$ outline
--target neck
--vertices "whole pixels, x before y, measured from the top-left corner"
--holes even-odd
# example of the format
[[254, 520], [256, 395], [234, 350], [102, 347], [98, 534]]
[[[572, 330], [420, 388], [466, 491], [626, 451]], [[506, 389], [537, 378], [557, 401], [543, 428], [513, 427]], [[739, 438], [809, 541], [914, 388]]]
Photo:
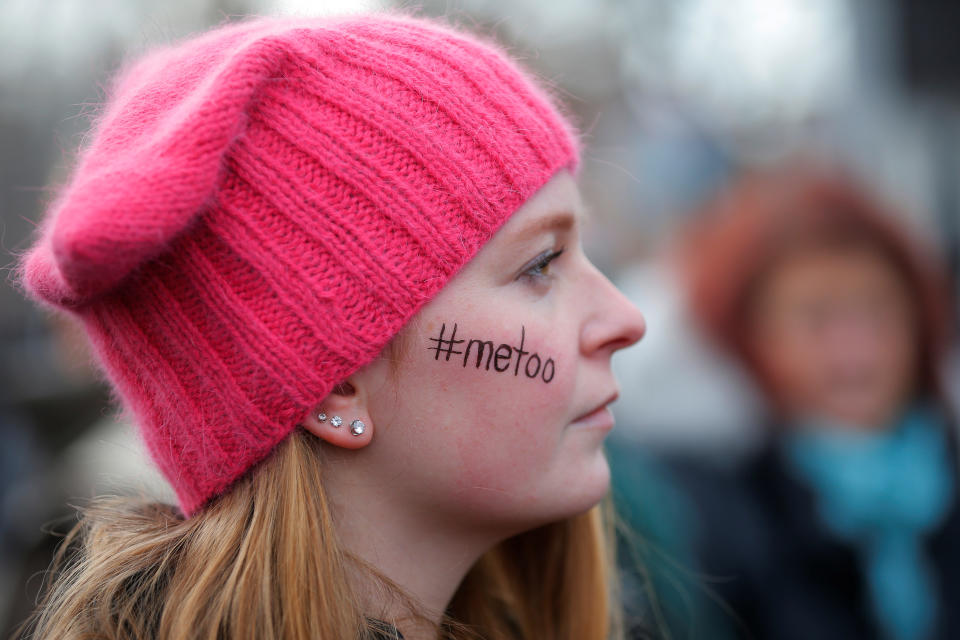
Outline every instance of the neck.
[[[337, 471], [325, 475], [325, 489], [334, 513], [335, 526], [341, 546], [347, 553], [361, 561], [351, 568], [351, 579], [362, 609], [367, 616], [396, 624], [406, 640], [433, 640], [444, 612], [467, 572], [484, 553], [498, 542], [498, 537], [491, 532], [482, 532], [439, 522], [426, 510], [418, 510], [391, 498], [380, 482], [372, 482], [360, 474], [351, 473], [351, 465], [329, 465], [328, 469]], [[374, 572], [394, 583], [410, 601], [414, 611], [401, 599], [392, 597], [388, 589], [383, 589]]]

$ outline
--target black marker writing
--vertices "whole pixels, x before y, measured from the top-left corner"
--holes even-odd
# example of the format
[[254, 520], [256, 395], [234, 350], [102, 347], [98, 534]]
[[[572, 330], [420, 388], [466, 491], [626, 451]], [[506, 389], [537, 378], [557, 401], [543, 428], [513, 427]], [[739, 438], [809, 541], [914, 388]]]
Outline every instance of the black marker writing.
[[[494, 371], [500, 373], [507, 372], [513, 363], [513, 374], [516, 378], [522, 369], [525, 376], [532, 379], [538, 377], [547, 384], [555, 377], [555, 361], [551, 358], [544, 359], [537, 353], [532, 353], [525, 349], [525, 327], [521, 326], [519, 346], [504, 344], [495, 345], [492, 340], [470, 339], [456, 339], [458, 324], [454, 323], [449, 338], [445, 338], [447, 327], [443, 322], [438, 336], [428, 339], [436, 345], [427, 348], [435, 352], [435, 361], [440, 359], [441, 354], [445, 354], [445, 361], [449, 361], [452, 355], [463, 355], [462, 365], [465, 369], [470, 363], [477, 369], [491, 370], [491, 364]], [[465, 342], [467, 347], [462, 351], [455, 348]]]
[[430, 340], [436, 342], [436, 346], [429, 348], [435, 351], [435, 360], [439, 360], [441, 353], [446, 353], [446, 361], [450, 360], [451, 355], [459, 355], [463, 352], [454, 349], [455, 345], [463, 343], [464, 339], [456, 340], [457, 323], [454, 323], [453, 329], [450, 338], [445, 340], [444, 336], [446, 329], [445, 322], [442, 327], [438, 338], [430, 338]]
[[[515, 368], [514, 375], [517, 376], [519, 371], [521, 361], [524, 355], [527, 355], [529, 352], [523, 349], [525, 337], [525, 328], [521, 325], [521, 335], [520, 344], [519, 348], [514, 347], [517, 353], [517, 356]], [[535, 377], [533, 376], [527, 376], [530, 377]]]

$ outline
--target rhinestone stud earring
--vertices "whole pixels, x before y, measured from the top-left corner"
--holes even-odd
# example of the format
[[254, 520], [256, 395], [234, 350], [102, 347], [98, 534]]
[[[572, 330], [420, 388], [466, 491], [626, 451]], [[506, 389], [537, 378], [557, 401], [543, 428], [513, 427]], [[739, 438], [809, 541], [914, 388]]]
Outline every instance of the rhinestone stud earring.
[[365, 423], [358, 419], [356, 419], [351, 422], [350, 427], [351, 434], [354, 436], [358, 436], [362, 435], [365, 431]]
[[342, 425], [343, 421], [341, 417], [336, 415], [331, 418], [330, 423], [333, 427], [338, 428]]
[[326, 422], [327, 418], [327, 414], [324, 412], [320, 412], [317, 416], [318, 421], [322, 423]]

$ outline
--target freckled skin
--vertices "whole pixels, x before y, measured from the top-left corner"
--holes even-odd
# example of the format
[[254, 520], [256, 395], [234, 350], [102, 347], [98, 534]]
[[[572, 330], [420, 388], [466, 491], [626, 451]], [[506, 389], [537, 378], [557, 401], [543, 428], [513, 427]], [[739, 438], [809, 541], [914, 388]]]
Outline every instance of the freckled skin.
[[[520, 233], [538, 220], [560, 212], [578, 212], [582, 207], [574, 180], [561, 172], [524, 205], [466, 267], [428, 304], [400, 334], [403, 351], [397, 361], [376, 360], [363, 374], [375, 381], [368, 408], [377, 431], [363, 455], [370, 481], [380, 482], [417, 517], [431, 518], [446, 526], [494, 528], [505, 535], [585, 511], [599, 501], [609, 488], [609, 471], [601, 446], [608, 430], [570, 424], [607, 402], [618, 389], [609, 365], [612, 353], [639, 340], [645, 330], [642, 316], [585, 257], [579, 243], [579, 221], [573, 229], [553, 229], [529, 236]], [[524, 351], [555, 359], [555, 374], [550, 383], [515, 372], [516, 351], [506, 372], [463, 364], [463, 354], [436, 360], [432, 342], [445, 322], [448, 335], [455, 321], [461, 350], [472, 337], [517, 347], [524, 326]], [[562, 249], [564, 253], [534, 275], [523, 275], [523, 267], [545, 251]]]

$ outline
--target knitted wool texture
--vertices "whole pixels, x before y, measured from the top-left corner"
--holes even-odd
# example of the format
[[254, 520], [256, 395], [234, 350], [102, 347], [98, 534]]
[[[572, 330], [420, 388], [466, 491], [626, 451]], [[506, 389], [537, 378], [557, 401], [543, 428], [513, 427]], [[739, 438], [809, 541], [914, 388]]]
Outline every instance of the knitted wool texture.
[[578, 153], [573, 131], [539, 89], [495, 48], [433, 22], [403, 17], [370, 16], [333, 19], [258, 19], [213, 30], [190, 41], [153, 52], [122, 74], [71, 180], [42, 223], [38, 240], [21, 263], [24, 286], [35, 299], [79, 316], [120, 399], [139, 425], [148, 450], [176, 491], [183, 513], [190, 515], [264, 457], [343, 379], [373, 359], [419, 308], [439, 291], [519, 206], [561, 168], [576, 169]]

